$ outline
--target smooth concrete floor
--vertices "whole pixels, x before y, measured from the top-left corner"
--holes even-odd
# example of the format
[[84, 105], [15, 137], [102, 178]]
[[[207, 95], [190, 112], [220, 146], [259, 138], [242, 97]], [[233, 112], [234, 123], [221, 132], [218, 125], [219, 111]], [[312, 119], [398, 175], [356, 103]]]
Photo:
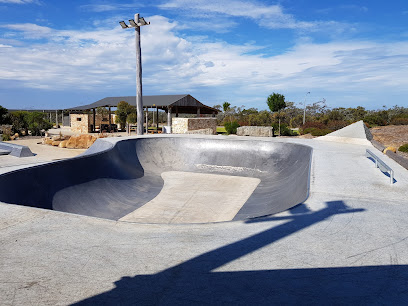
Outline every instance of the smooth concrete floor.
[[161, 174], [164, 181], [164, 186], [159, 195], [141, 207], [121, 218], [120, 221], [151, 223], [198, 223], [231, 221], [249, 198], [260, 182], [260, 179], [247, 177], [186, 172], [178, 171], [168, 171]]
[[[316, 140], [288, 139], [258, 139], [262, 141], [277, 141], [301, 143], [313, 147], [310, 197], [302, 204], [289, 211], [269, 217], [246, 221], [200, 224], [139, 224], [107, 220], [33, 208], [4, 204], [0, 204], [0, 298], [3, 305], [58, 305], [75, 303], [86, 304], [162, 305], [185, 304], [325, 304], [357, 304], [361, 305], [384, 304], [402, 305], [408, 303], [408, 172], [386, 156], [378, 154], [395, 172], [396, 184], [389, 184], [389, 178], [375, 168], [373, 162], [364, 156], [366, 148], [375, 149], [369, 146], [329, 143]], [[247, 139], [236, 137], [238, 142]]]

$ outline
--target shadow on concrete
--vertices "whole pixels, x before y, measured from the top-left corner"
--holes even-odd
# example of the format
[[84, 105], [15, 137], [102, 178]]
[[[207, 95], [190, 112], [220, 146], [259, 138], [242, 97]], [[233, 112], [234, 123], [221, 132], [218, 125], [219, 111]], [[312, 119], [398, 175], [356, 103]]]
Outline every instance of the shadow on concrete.
[[312, 225], [338, 214], [362, 212], [364, 209], [350, 209], [342, 201], [326, 202], [327, 207], [317, 212], [306, 211], [302, 213], [298, 210], [293, 216], [274, 217], [252, 220], [247, 222], [272, 222], [276, 220], [287, 220], [289, 221], [252, 236], [201, 255], [154, 275], [138, 275], [134, 277], [124, 277], [115, 282], [116, 288], [81, 301], [77, 305], [111, 304], [130, 305], [139, 304], [143, 305], [218, 304], [322, 304], [346, 304], [350, 303], [367, 304], [391, 304], [408, 302], [408, 266], [401, 265], [299, 269], [266, 270], [227, 272], [211, 272], [215, 269]]

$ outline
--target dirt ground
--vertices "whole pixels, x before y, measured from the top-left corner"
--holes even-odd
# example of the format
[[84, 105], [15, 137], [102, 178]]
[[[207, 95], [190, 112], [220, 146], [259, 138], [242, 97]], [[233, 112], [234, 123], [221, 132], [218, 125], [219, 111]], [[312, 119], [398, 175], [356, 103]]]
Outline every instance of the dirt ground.
[[28, 146], [33, 153], [41, 160], [49, 161], [62, 159], [74, 157], [86, 151], [85, 149], [69, 149], [56, 147], [48, 145], [41, 145], [41, 137], [33, 137], [27, 136], [29, 137], [23, 137], [19, 139], [12, 141], [7, 141], [8, 143], [12, 143], [20, 145]]
[[[400, 146], [408, 143], [408, 125], [390, 125], [388, 126], [381, 126], [370, 129], [374, 139], [382, 144], [386, 147], [392, 146], [398, 150]], [[402, 156], [408, 159], [408, 153], [397, 151], [397, 154]]]

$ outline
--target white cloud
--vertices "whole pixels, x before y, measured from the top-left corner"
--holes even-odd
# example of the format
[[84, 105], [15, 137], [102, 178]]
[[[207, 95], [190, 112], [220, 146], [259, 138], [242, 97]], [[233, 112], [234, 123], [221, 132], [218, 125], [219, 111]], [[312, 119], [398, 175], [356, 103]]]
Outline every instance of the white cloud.
[[250, 19], [262, 26], [271, 29], [298, 29], [315, 31], [319, 31], [323, 29], [327, 30], [327, 27], [333, 28], [344, 27], [341, 23], [330, 21], [299, 21], [291, 14], [285, 13], [282, 7], [278, 4], [272, 5], [266, 5], [253, 1], [249, 1], [231, 0], [227, 3], [216, 0], [199, 0], [195, 1], [185, 0], [169, 0], [158, 7], [162, 9], [177, 10], [181, 12], [185, 12], [186, 15], [197, 14], [203, 19], [203, 22], [207, 22], [208, 28], [223, 19], [220, 16], [227, 16]]
[[134, 4], [132, 4], [112, 3], [110, 4], [89, 4], [80, 6], [80, 8], [88, 11], [97, 12], [117, 11], [120, 10], [136, 9], [144, 6], [138, 3]]
[[26, 4], [30, 3], [39, 4], [41, 3], [37, 0], [0, 0], [0, 3], [4, 3], [17, 4]]
[[[367, 95], [371, 92], [379, 90], [408, 93], [408, 72], [401, 63], [408, 62], [408, 41], [396, 43], [378, 43], [370, 41], [348, 41], [319, 44], [308, 41], [300, 42], [292, 48], [274, 56], [256, 54], [252, 52], [263, 47], [255, 45], [235, 45], [220, 41], [211, 41], [194, 37], [180, 37], [176, 31], [178, 24], [160, 16], [153, 16], [149, 18], [151, 25], [142, 28], [143, 73], [144, 89], [158, 94], [191, 92], [203, 90], [214, 92], [222, 99], [234, 97], [233, 103], [247, 105], [249, 95], [256, 101], [258, 97], [264, 97], [273, 91], [293, 92], [314, 91], [337, 93], [340, 99], [344, 93], [363, 92]], [[121, 29], [119, 25], [114, 28], [97, 28], [90, 30], [60, 30], [28, 24], [8, 25], [7, 29], [16, 34], [23, 33], [26, 38], [24, 47], [10, 42], [0, 47], [0, 79], [22, 83], [25, 87], [68, 90], [87, 89], [95, 91], [99, 88], [116, 90], [134, 87], [135, 70], [134, 31]], [[46, 43], [32, 43], [28, 45], [28, 33], [46, 39]]]

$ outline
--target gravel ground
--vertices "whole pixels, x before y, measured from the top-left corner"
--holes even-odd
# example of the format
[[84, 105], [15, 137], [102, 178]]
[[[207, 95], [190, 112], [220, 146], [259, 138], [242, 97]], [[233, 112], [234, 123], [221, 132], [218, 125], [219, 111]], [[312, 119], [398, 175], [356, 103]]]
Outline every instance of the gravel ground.
[[[408, 125], [391, 125], [387, 126], [381, 126], [370, 129], [374, 139], [382, 144], [386, 147], [390, 146], [394, 147], [398, 150], [400, 146], [408, 143]], [[404, 157], [408, 159], [408, 154], [403, 152], [397, 151], [397, 154]]]

